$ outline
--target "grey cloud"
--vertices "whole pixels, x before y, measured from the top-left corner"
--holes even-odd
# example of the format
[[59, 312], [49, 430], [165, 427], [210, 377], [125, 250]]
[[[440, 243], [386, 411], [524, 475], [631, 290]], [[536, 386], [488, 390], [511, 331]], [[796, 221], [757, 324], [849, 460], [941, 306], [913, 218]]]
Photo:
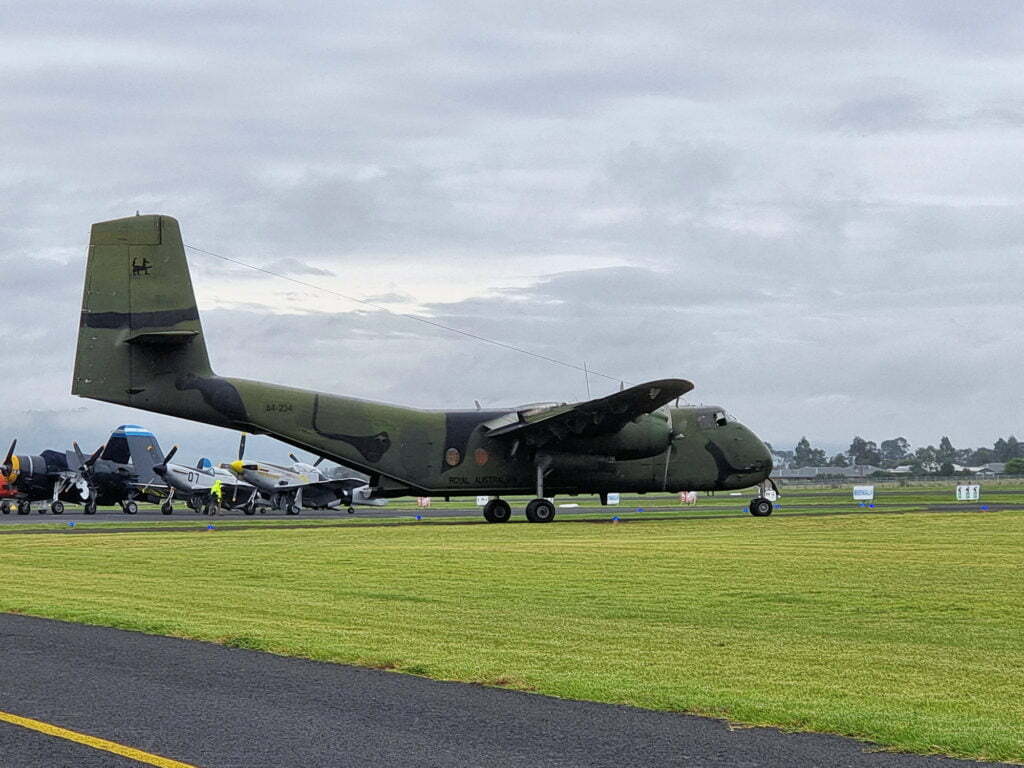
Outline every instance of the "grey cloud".
[[[1018, 66], [1022, 9], [1015, 3], [899, 2], [874, 3], [527, 3], [466, 9], [439, 4], [111, 3], [90, 7], [43, 1], [5, 20], [0, 60], [9, 72], [0, 135], [8, 154], [0, 172], [0, 322], [7, 360], [26, 396], [7, 416], [21, 430], [102, 432], [111, 420], [157, 423], [175, 440], [212, 441], [231, 451], [231, 433], [160, 419], [70, 398], [68, 391], [89, 223], [142, 210], [178, 216], [187, 243], [253, 264], [275, 264], [291, 274], [380, 277], [372, 301], [424, 303], [417, 276], [436, 273], [474, 279], [480, 295], [425, 305], [432, 319], [627, 379], [683, 374], [699, 383], [695, 397], [720, 400], [781, 444], [807, 434], [900, 432], [931, 442], [940, 415], [957, 442], [988, 441], [1022, 410], [1014, 383], [1022, 372], [1012, 329], [1020, 326], [1021, 173]], [[308, 289], [251, 274], [194, 250], [189, 256], [202, 301], [222, 309], [203, 314], [216, 366], [226, 372], [431, 407], [582, 397], [582, 374], [380, 312], [293, 313]], [[514, 263], [519, 279], [487, 277]], [[66, 415], [28, 417], [28, 409]]]
[[264, 268], [268, 271], [290, 275], [333, 276], [335, 273], [329, 270], [307, 264], [297, 259], [290, 258], [276, 260], [265, 265]]

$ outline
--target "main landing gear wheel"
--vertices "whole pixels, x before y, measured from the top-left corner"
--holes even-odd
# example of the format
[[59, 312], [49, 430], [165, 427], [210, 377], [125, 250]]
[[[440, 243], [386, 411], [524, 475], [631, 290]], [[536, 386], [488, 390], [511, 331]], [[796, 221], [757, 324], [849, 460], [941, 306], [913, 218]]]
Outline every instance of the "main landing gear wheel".
[[546, 498], [538, 498], [529, 502], [526, 507], [525, 511], [527, 519], [532, 523], [545, 523], [550, 522], [554, 519], [556, 512], [554, 504]]
[[11, 510], [11, 504], [7, 501], [3, 501], [5, 502], [0, 502], [0, 513], [5, 515], [9, 515]]
[[245, 515], [250, 516], [255, 515], [255, 509], [253, 505], [247, 505], [243, 507], [243, 511]]
[[138, 510], [138, 506], [136, 502], [132, 501], [128, 501], [123, 504], [123, 512], [128, 515], [133, 515], [137, 514]]
[[773, 507], [772, 502], [767, 499], [758, 497], [754, 499], [750, 502], [749, 509], [751, 516], [764, 517], [772, 515]]
[[173, 512], [173, 505], [169, 502], [164, 502], [160, 508], [161, 513], [165, 515], [171, 515]]
[[62, 515], [64, 512], [64, 504], [59, 500], [51, 503], [50, 507], [50, 511], [55, 515]]
[[31, 508], [29, 502], [23, 500], [18, 503], [17, 508], [17, 515], [26, 515], [30, 514]]
[[491, 499], [485, 506], [483, 510], [483, 515], [486, 521], [490, 523], [503, 523], [508, 522], [511, 516], [511, 509], [509, 504], [503, 500], [499, 499]]
[[347, 508], [347, 514], [354, 514], [354, 508], [350, 506], [350, 507]]
[[301, 510], [300, 506], [296, 504], [290, 504], [287, 508], [287, 514], [292, 515], [299, 515]]
[[95, 515], [97, 511], [97, 505], [95, 501], [90, 500], [85, 503], [83, 509], [83, 513], [86, 515]]

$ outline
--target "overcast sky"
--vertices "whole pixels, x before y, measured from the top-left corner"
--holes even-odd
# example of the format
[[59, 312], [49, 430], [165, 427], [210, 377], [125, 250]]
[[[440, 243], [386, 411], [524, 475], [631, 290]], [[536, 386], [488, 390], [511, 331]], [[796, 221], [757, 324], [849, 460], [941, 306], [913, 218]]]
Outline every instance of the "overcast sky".
[[[133, 422], [156, 428], [163, 444], [182, 443], [182, 458], [230, 454], [238, 438], [230, 432], [69, 396], [86, 247], [91, 222], [144, 212], [178, 217], [186, 243], [404, 312], [410, 312], [633, 382], [672, 376], [695, 381], [691, 402], [718, 402], [778, 447], [791, 447], [802, 434], [834, 450], [858, 434], [877, 441], [901, 434], [918, 446], [948, 434], [957, 446], [986, 444], [1012, 432], [1024, 438], [1021, 403], [1024, 265], [1024, 4], [1017, 2], [618, 2], [412, 3], [151, 2], [57, 3], [41, 0], [0, 10], [0, 331], [5, 377], [2, 440], [17, 436], [25, 450], [98, 444], [116, 423]], [[221, 373], [425, 407], [473, 407], [585, 398], [584, 375], [192, 252], [189, 256], [214, 366]], [[282, 458], [288, 449], [265, 438], [250, 445], [265, 458]], [[594, 377], [595, 397], [619, 385]]]

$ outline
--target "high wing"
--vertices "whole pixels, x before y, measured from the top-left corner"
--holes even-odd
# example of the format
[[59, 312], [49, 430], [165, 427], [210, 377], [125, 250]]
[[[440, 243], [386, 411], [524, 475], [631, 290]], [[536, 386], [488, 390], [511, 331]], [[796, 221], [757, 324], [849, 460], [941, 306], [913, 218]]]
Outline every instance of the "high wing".
[[547, 442], [552, 439], [591, 437], [616, 433], [631, 419], [650, 413], [692, 390], [694, 386], [690, 381], [679, 379], [665, 379], [643, 383], [605, 397], [578, 403], [520, 409], [483, 423], [489, 437], [512, 436], [534, 442]]

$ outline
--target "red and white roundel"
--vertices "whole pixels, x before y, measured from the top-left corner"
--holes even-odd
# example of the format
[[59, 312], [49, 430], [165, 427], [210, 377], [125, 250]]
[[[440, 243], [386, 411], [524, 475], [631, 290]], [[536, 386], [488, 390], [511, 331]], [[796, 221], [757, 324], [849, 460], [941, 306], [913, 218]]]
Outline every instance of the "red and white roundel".
[[489, 454], [485, 449], [481, 448], [477, 448], [474, 452], [474, 461], [478, 466], [482, 466], [486, 464], [489, 459]]
[[445, 451], [445, 462], [452, 467], [457, 466], [461, 461], [461, 454], [459, 450], [453, 447]]

